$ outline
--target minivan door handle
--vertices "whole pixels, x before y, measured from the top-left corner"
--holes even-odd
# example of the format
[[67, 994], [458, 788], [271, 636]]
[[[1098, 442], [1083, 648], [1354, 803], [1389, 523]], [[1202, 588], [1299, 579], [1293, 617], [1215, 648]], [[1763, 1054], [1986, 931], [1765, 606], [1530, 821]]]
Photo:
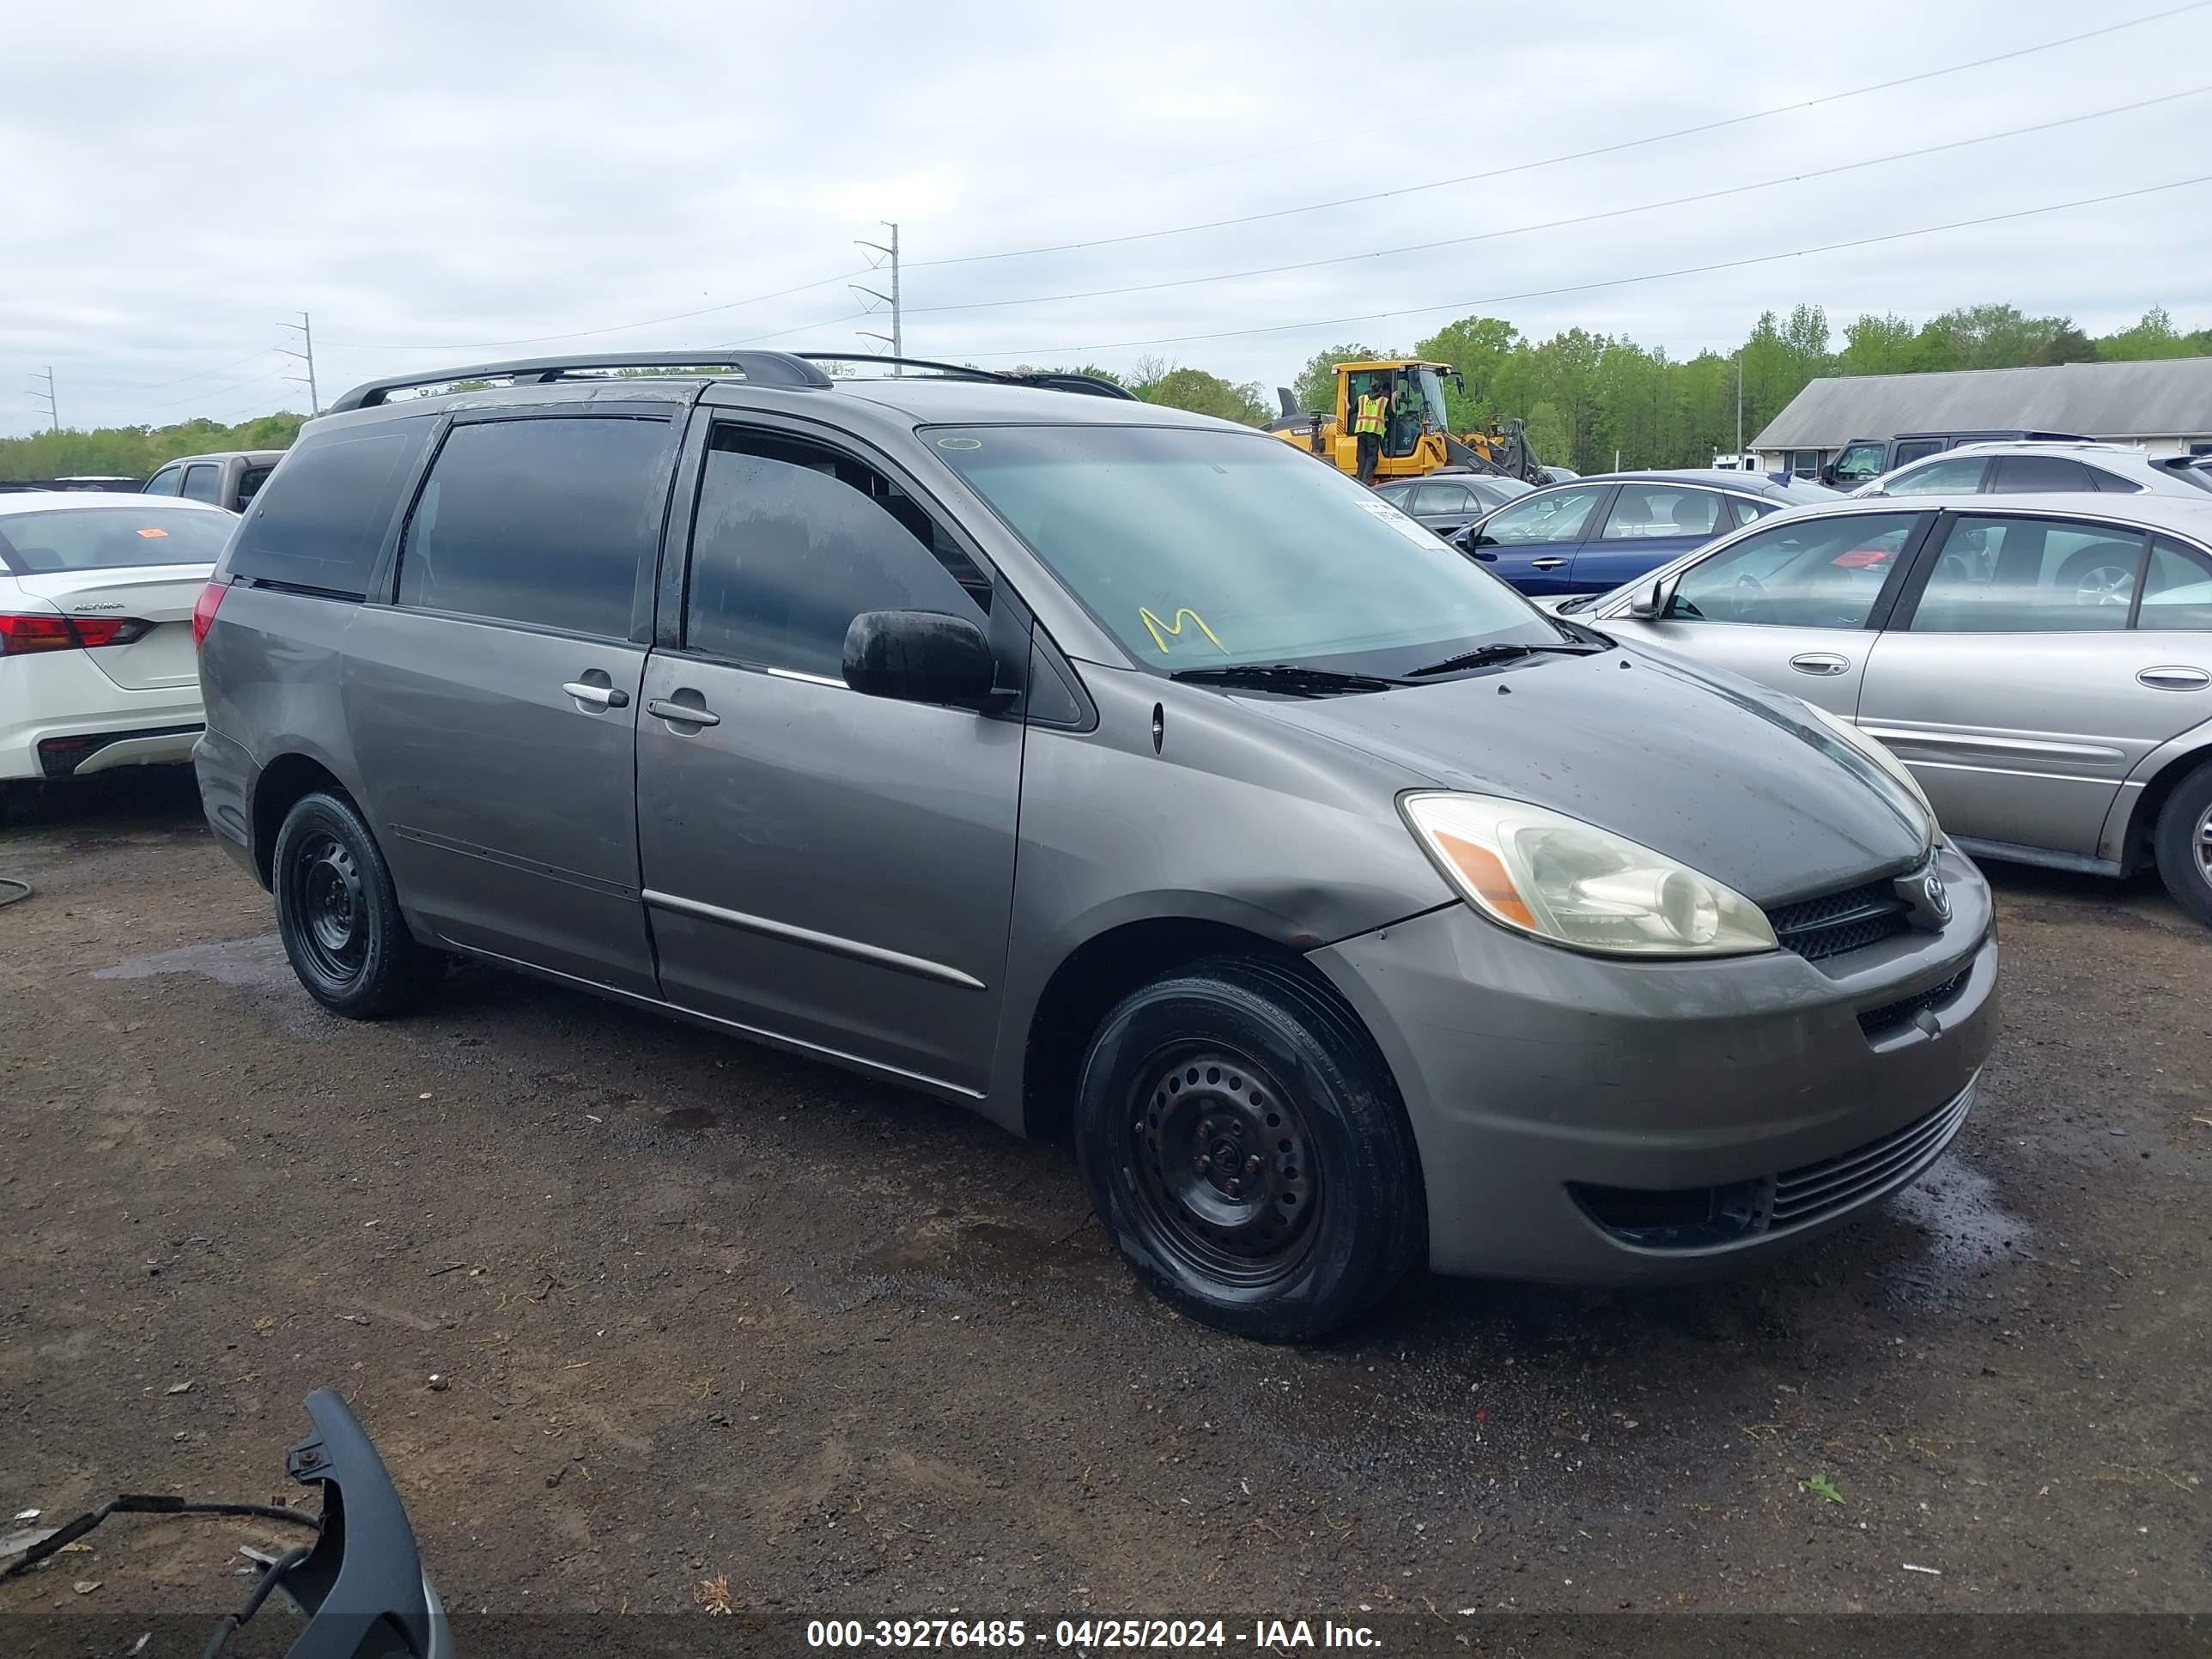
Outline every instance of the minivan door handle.
[[2176, 665], [2149, 667], [2138, 672], [2136, 677], [2137, 682], [2148, 689], [2185, 691], [2203, 689], [2212, 683], [2212, 673], [2197, 667]]
[[1562, 567], [1570, 562], [1566, 558], [1557, 556], [1534, 558], [1531, 562], [1533, 568], [1539, 570], [1549, 570]]
[[720, 717], [700, 705], [658, 698], [647, 700], [646, 711], [670, 722], [702, 727], [719, 726]]
[[562, 689], [567, 695], [596, 709], [604, 710], [627, 707], [630, 700], [628, 692], [618, 688], [581, 681], [570, 681], [563, 684]]
[[1805, 653], [1790, 659], [1790, 665], [1797, 672], [1819, 677], [1832, 677], [1846, 672], [1850, 665], [1849, 659], [1840, 655], [1826, 653]]

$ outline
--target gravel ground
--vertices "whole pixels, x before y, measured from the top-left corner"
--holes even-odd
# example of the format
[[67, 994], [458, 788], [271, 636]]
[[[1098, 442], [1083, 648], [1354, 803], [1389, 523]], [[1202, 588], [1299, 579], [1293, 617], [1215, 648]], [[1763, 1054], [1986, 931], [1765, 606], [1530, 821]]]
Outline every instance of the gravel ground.
[[[517, 977], [464, 970], [426, 1012], [375, 1027], [324, 1017], [290, 980], [264, 896], [209, 842], [186, 779], [150, 773], [48, 799], [0, 837], [0, 870], [40, 890], [0, 919], [0, 1511], [74, 1512], [124, 1488], [268, 1499], [310, 1387], [338, 1386], [371, 1430], [408, 1501], [427, 1561], [454, 1607], [696, 1614], [703, 1580], [753, 1613], [1280, 1613], [1643, 1610], [2183, 1612], [2212, 1610], [2212, 941], [2155, 888], [1999, 868], [2006, 1026], [1976, 1115], [1924, 1183], [1838, 1237], [1732, 1283], [1648, 1294], [1417, 1281], [1380, 1317], [1327, 1349], [1285, 1352], [1218, 1337], [1172, 1316], [1137, 1290], [1101, 1241], [1065, 1148], [1024, 1144], [945, 1105]], [[125, 1615], [231, 1606], [254, 1523], [114, 1521], [82, 1551], [0, 1590], [0, 1612]]]

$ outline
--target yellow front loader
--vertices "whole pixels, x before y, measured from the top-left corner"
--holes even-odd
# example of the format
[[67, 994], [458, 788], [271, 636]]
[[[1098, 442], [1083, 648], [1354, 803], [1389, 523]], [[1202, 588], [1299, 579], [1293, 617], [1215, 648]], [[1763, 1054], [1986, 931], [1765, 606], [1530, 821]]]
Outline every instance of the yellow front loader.
[[1519, 477], [1534, 484], [1546, 481], [1542, 469], [1528, 448], [1521, 422], [1455, 437], [1449, 429], [1443, 389], [1447, 378], [1465, 391], [1459, 373], [1448, 364], [1407, 359], [1345, 362], [1336, 367], [1333, 410], [1300, 411], [1289, 388], [1278, 389], [1282, 412], [1267, 430], [1356, 477], [1358, 470], [1357, 440], [1351, 429], [1351, 412], [1359, 397], [1378, 393], [1388, 398], [1389, 411], [1376, 475], [1376, 482], [1445, 471], [1474, 471]]

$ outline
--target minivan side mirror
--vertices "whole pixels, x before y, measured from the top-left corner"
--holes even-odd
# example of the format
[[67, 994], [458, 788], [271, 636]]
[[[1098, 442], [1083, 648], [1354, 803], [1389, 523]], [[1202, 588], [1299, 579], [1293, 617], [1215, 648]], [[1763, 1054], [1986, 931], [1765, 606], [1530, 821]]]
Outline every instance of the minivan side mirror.
[[1663, 618], [1671, 605], [1675, 586], [1674, 579], [1655, 580], [1648, 589], [1630, 599], [1626, 613], [1632, 617], [1649, 620]]
[[848, 687], [865, 695], [927, 704], [977, 708], [994, 703], [995, 659], [982, 629], [969, 618], [922, 609], [861, 611], [849, 623], [842, 647], [842, 674]]

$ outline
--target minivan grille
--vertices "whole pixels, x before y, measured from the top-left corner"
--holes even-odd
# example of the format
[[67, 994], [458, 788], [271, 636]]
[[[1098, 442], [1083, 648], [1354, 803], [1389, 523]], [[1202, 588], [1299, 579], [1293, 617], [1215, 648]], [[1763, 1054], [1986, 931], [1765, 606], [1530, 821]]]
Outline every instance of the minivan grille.
[[1908, 1025], [1922, 1011], [1936, 1009], [1949, 1003], [1965, 986], [1969, 970], [1963, 969], [1948, 980], [1908, 997], [1863, 1012], [1857, 1017], [1863, 1032], [1872, 1039]]
[[1906, 1181], [1935, 1161], [1963, 1121], [1972, 1104], [1973, 1091], [1971, 1086], [1943, 1108], [1854, 1152], [1783, 1174], [1776, 1180], [1769, 1226], [1775, 1231], [1807, 1224], [1849, 1207], [1873, 1191]]
[[1774, 1176], [1708, 1188], [1660, 1191], [1570, 1184], [1570, 1194], [1591, 1220], [1609, 1235], [1646, 1250], [1708, 1249], [1812, 1225], [1911, 1182], [1934, 1163], [1953, 1139], [1972, 1106], [1976, 1086], [1972, 1084], [1939, 1109], [1853, 1151]]
[[1908, 930], [1910, 906], [1897, 894], [1893, 880], [1886, 878], [1768, 910], [1767, 915], [1780, 945], [1809, 960], [1820, 960], [1877, 943]]

